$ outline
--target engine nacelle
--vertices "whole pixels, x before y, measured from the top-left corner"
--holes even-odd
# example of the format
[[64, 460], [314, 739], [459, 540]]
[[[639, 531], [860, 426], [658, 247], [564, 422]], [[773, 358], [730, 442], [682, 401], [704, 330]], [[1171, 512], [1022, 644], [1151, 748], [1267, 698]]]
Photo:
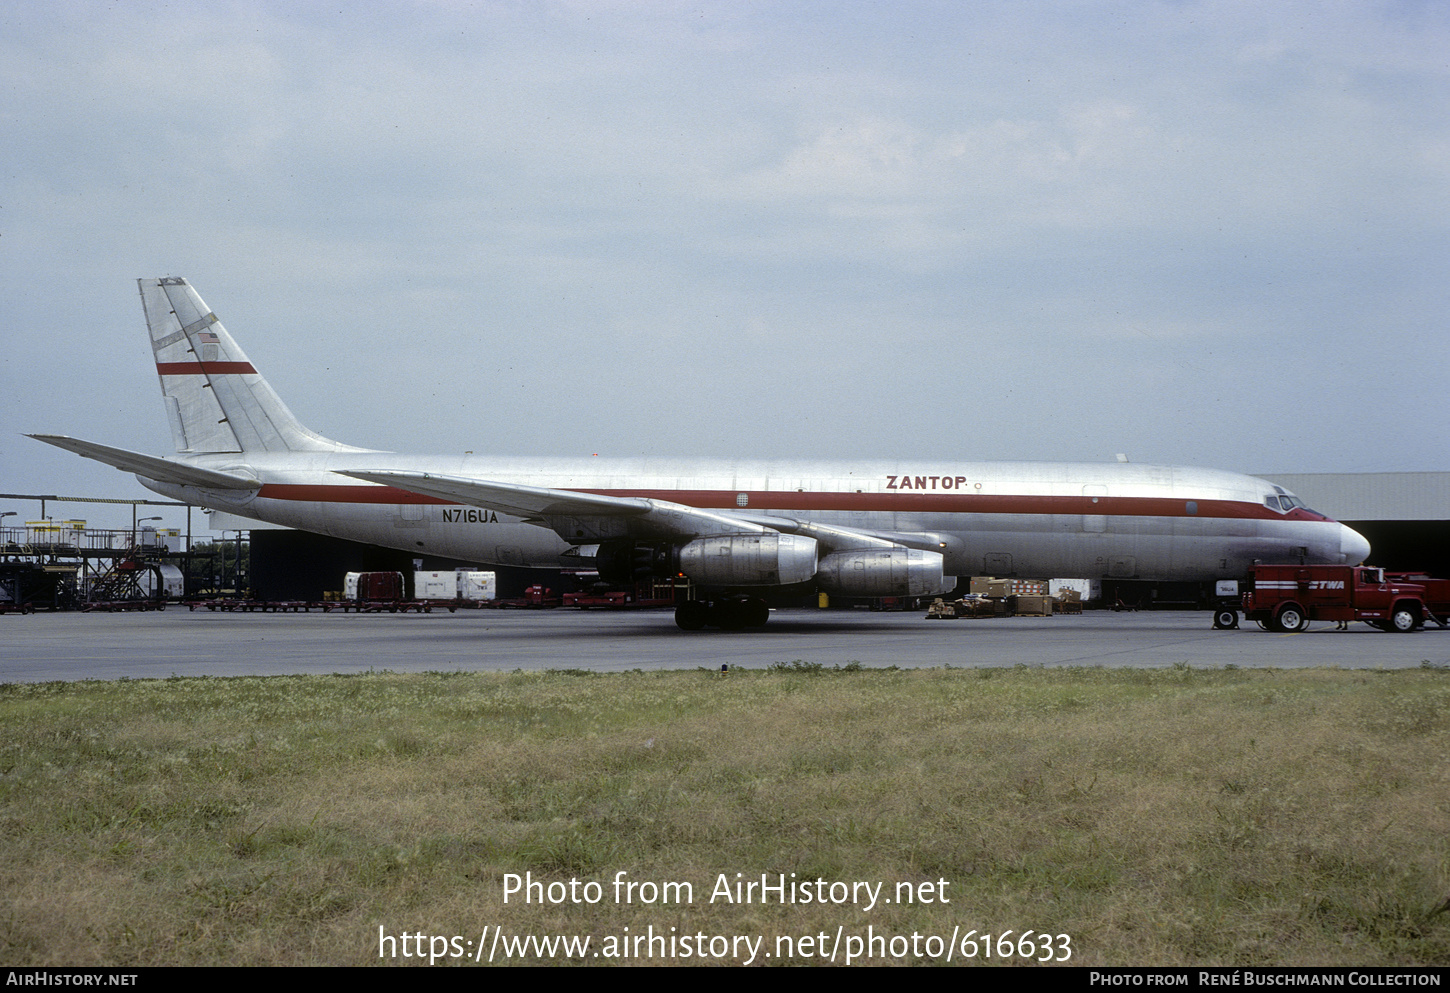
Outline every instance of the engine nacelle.
[[697, 583], [708, 586], [762, 586], [795, 584], [810, 580], [817, 573], [818, 543], [811, 537], [766, 532], [712, 536], [693, 540], [679, 548], [676, 557], [678, 571]]
[[955, 586], [956, 578], [943, 576], [944, 556], [938, 552], [897, 547], [888, 549], [851, 550], [832, 553], [819, 561], [817, 579], [820, 588], [829, 593], [850, 596], [925, 596], [947, 592]]

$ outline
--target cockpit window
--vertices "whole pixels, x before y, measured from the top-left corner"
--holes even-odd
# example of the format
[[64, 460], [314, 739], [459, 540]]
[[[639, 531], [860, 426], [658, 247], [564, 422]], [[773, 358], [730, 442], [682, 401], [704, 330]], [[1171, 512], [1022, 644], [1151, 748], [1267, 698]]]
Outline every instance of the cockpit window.
[[1269, 495], [1264, 498], [1265, 505], [1272, 509], [1282, 512], [1288, 512], [1297, 508], [1306, 510], [1312, 513], [1304, 502], [1295, 496], [1287, 493], [1277, 486], [1280, 496]]

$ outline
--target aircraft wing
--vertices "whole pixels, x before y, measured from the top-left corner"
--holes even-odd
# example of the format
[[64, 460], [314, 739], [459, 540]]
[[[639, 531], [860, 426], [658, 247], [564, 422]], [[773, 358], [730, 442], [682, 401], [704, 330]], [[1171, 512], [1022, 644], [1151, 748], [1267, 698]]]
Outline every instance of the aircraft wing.
[[376, 470], [339, 470], [340, 474], [464, 504], [493, 510], [553, 529], [567, 540], [592, 540], [629, 534], [644, 537], [688, 537], [731, 533], [762, 532], [775, 529], [734, 516], [656, 499], [606, 495], [412, 471]]
[[249, 476], [213, 470], [154, 456], [149, 456], [60, 435], [30, 434], [32, 438], [112, 466], [118, 469], [161, 482], [223, 490], [229, 489], [256, 490], [261, 486], [260, 481]]
[[382, 470], [339, 470], [340, 474], [463, 504], [495, 510], [550, 529], [575, 545], [620, 537], [685, 539], [721, 535], [774, 532], [812, 538], [824, 553], [899, 552], [911, 549], [940, 554], [961, 540], [945, 534], [876, 532], [772, 515], [719, 512], [652, 498], [622, 497], [412, 471]]

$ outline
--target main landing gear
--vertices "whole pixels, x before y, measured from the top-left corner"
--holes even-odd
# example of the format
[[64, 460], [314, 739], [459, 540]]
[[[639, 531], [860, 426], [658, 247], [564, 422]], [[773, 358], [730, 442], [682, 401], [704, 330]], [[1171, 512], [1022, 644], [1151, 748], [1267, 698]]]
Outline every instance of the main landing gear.
[[736, 630], [764, 626], [769, 619], [769, 609], [764, 599], [748, 596], [729, 596], [710, 601], [695, 600], [685, 601], [677, 606], [675, 616], [676, 626], [687, 631], [696, 631], [708, 626], [728, 630]]

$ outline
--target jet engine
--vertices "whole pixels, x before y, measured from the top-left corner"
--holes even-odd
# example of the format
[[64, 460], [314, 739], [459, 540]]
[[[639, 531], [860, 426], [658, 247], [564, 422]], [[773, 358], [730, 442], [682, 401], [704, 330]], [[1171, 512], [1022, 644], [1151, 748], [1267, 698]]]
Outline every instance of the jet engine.
[[943, 575], [944, 559], [942, 554], [931, 551], [897, 547], [888, 549], [849, 550], [832, 553], [820, 559], [816, 578], [821, 589], [829, 593], [848, 596], [924, 596], [947, 592], [955, 586], [956, 578]]
[[626, 541], [609, 541], [599, 545], [594, 557], [601, 578], [607, 582], [625, 584], [646, 577], [681, 573], [700, 585], [720, 587], [789, 585], [810, 580], [816, 572], [818, 549], [816, 540], [810, 537], [772, 533], [746, 533], [710, 536], [694, 539], [680, 546]]
[[697, 583], [708, 586], [766, 586], [795, 584], [810, 580], [817, 571], [818, 544], [812, 537], [772, 533], [748, 533], [705, 537], [693, 540], [679, 548], [677, 555], [678, 570]]

